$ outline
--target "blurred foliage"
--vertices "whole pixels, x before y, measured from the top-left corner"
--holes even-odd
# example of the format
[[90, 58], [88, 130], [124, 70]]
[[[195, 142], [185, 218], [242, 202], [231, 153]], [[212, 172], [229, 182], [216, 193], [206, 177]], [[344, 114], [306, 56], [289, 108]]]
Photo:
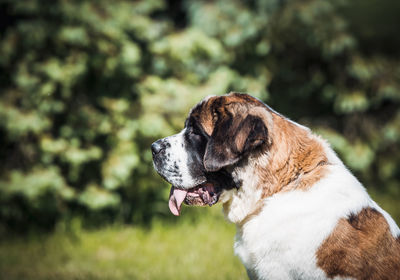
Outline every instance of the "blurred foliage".
[[311, 127], [327, 138], [349, 167], [367, 185], [379, 193], [400, 198], [400, 44], [397, 33], [399, 4], [392, 0], [364, 2], [356, 1], [291, 0], [213, 1], [186, 0], [174, 1], [150, 0], [127, 1], [3, 0], [0, 4], [0, 152], [0, 221], [3, 228], [25, 229], [34, 226], [52, 228], [57, 222], [72, 219], [76, 214], [85, 217], [89, 223], [96, 224], [114, 220], [130, 223], [149, 222], [153, 216], [167, 216], [168, 187], [152, 170], [150, 142], [180, 130], [189, 108], [205, 96], [225, 93], [232, 90], [248, 92], [260, 98], [282, 113]]

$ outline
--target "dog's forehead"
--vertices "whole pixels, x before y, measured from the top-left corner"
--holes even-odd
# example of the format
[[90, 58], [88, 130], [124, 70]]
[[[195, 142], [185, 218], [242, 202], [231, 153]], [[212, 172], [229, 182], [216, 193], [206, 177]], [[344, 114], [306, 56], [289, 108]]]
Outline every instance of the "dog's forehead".
[[230, 93], [230, 94], [219, 96], [211, 96], [207, 97], [193, 107], [188, 116], [188, 120], [194, 120], [197, 124], [201, 126], [205, 132], [209, 135], [211, 135], [215, 125], [217, 112], [220, 113], [226, 113], [228, 110], [230, 114], [236, 115], [243, 113], [251, 107], [255, 105], [258, 106], [262, 103], [255, 98], [246, 94], [236, 93]]
[[218, 102], [214, 102], [219, 99], [221, 102], [221, 97], [219, 96], [211, 96], [204, 99], [192, 108], [190, 112], [187, 120], [192, 120], [202, 127], [205, 132], [210, 136], [212, 132], [214, 127], [213, 115], [215, 111]]

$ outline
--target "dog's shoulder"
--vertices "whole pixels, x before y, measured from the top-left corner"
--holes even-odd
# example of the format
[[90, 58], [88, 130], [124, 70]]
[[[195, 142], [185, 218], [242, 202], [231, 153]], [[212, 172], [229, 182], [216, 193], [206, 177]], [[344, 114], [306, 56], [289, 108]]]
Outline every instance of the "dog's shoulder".
[[[248, 269], [265, 278], [283, 276], [292, 279], [300, 278], [349, 277], [364, 279], [365, 273], [386, 273], [372, 270], [378, 267], [393, 271], [394, 279], [400, 278], [394, 271], [400, 271], [400, 230], [390, 216], [377, 205], [369, 196], [359, 181], [341, 164], [335, 164], [327, 167], [327, 175], [307, 190], [296, 190], [277, 194], [265, 199], [261, 210], [240, 227], [236, 238], [235, 251], [243, 261]], [[360, 263], [373, 262], [376, 257], [383, 263], [360, 268]]]

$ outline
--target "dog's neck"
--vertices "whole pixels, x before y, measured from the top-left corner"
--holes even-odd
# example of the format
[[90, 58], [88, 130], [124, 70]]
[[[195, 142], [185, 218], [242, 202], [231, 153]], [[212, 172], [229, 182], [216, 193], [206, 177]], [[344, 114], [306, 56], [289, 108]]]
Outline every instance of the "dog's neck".
[[274, 121], [274, 127], [269, 131], [272, 142], [269, 146], [249, 156], [248, 160], [244, 164], [240, 164], [234, 168], [232, 174], [241, 184], [240, 189], [229, 191], [220, 198], [224, 205], [224, 212], [227, 219], [239, 225], [244, 223], [260, 212], [264, 204], [265, 199], [279, 193], [294, 190], [301, 190], [305, 191], [310, 188], [325, 175], [327, 165], [332, 164], [326, 152], [324, 140], [313, 134], [308, 129], [289, 121], [278, 115], [273, 115]]
[[269, 149], [266, 153], [268, 158], [268, 163], [257, 168], [261, 177], [259, 187], [263, 189], [263, 199], [279, 192], [294, 190], [294, 189], [307, 190], [324, 176], [327, 164], [330, 164], [324, 148], [324, 140], [313, 134], [307, 128], [300, 126], [281, 117], [274, 115], [274, 127], [271, 133], [273, 142]]

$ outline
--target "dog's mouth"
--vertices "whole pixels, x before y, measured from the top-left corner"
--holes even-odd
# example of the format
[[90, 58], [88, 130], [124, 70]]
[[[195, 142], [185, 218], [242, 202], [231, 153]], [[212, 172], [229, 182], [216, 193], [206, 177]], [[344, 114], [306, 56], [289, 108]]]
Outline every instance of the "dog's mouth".
[[169, 202], [169, 208], [172, 213], [176, 216], [180, 215], [181, 206], [184, 201], [186, 205], [203, 206], [211, 206], [217, 203], [222, 190], [214, 185], [213, 183], [207, 182], [194, 187], [189, 189], [185, 189], [179, 188], [172, 186], [170, 191]]

